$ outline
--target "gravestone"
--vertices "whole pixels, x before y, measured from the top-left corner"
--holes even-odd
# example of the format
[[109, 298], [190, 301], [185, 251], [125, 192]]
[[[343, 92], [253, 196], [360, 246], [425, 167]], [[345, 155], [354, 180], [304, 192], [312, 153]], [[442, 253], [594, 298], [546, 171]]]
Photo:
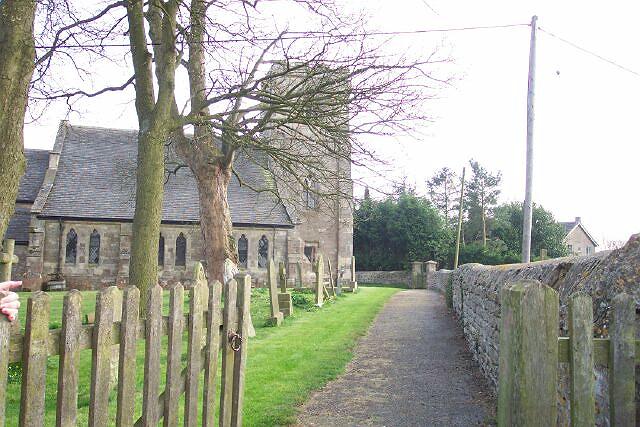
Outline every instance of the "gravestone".
[[[234, 277], [240, 273], [239, 267], [229, 258], [226, 258], [224, 262], [223, 280], [225, 284], [230, 280], [236, 278]], [[250, 313], [249, 313], [247, 321], [248, 323], [248, 337], [255, 337], [256, 335], [255, 329], [253, 325], [252, 319]], [[194, 281], [198, 277], [198, 273], [194, 273]], [[203, 268], [201, 266], [196, 268], [196, 272], [200, 271], [199, 268]], [[204, 270], [202, 270], [202, 274], [204, 274]], [[203, 277], [204, 281], [207, 279]]]
[[275, 326], [279, 326], [283, 320], [283, 314], [280, 310], [279, 305], [277, 283], [276, 267], [272, 259], [270, 259], [267, 264], [268, 274], [268, 286], [270, 298], [271, 310], [271, 321]]
[[18, 257], [14, 255], [15, 240], [11, 239], [6, 239], [3, 244], [3, 252], [0, 253], [0, 282], [12, 280], [11, 279], [12, 264], [18, 262]]
[[349, 286], [341, 287], [341, 290], [345, 292], [357, 292], [358, 287], [357, 285], [355, 269], [355, 256], [352, 256], [351, 260], [350, 271], [350, 279]]
[[302, 265], [299, 261], [296, 263], [297, 287], [301, 288], [304, 287], [302, 269]]
[[315, 285], [315, 305], [320, 308], [323, 304], [324, 298], [324, 287], [323, 283], [324, 277], [324, 269], [323, 258], [320, 253], [317, 258], [315, 272], [316, 276]]
[[292, 305], [292, 297], [291, 293], [287, 293], [286, 286], [287, 281], [285, 265], [284, 262], [279, 262], [279, 269], [280, 291], [278, 297], [279, 309], [285, 317], [292, 315], [293, 308]]

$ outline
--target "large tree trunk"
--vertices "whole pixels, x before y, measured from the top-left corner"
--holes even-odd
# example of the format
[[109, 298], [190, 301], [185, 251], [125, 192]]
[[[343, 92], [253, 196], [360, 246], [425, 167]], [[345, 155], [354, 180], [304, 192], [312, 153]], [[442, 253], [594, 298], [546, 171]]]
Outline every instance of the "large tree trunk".
[[161, 221], [164, 177], [164, 144], [167, 139], [163, 132], [140, 131], [138, 145], [136, 203], [133, 225], [129, 278], [129, 284], [137, 286], [140, 290], [141, 298], [141, 316], [146, 316], [149, 289], [157, 283], [158, 275], [157, 255]]
[[33, 33], [36, 4], [34, 0], [6, 0], [0, 3], [0, 189], [0, 240], [4, 237], [10, 218], [14, 211], [20, 178], [24, 174], [25, 162], [23, 151], [24, 142], [23, 133], [24, 120], [28, 99], [28, 90], [34, 67], [35, 54]]
[[199, 192], [200, 222], [203, 240], [204, 256], [206, 263], [206, 270], [209, 280], [218, 280], [223, 283], [224, 263], [226, 257], [237, 263], [237, 256], [232, 243], [232, 224], [227, 197], [227, 190], [231, 175], [231, 167], [214, 166], [207, 164], [193, 167], [196, 178]]

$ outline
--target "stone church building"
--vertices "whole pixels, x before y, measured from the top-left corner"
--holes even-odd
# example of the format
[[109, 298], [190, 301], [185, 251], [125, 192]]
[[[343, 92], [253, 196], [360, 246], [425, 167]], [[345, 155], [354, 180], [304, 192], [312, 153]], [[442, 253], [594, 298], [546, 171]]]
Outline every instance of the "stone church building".
[[[61, 121], [52, 151], [26, 149], [27, 169], [21, 181], [16, 207], [6, 237], [16, 239], [16, 253], [21, 261], [13, 269], [13, 279], [23, 279], [27, 288], [37, 289], [60, 273], [68, 288], [93, 289], [127, 281], [135, 203], [137, 131], [80, 126]], [[311, 277], [312, 263], [320, 253], [332, 263], [334, 269], [343, 280], [351, 280], [349, 267], [353, 250], [353, 227], [352, 204], [350, 198], [335, 197], [327, 203], [319, 203], [318, 195], [307, 191], [301, 185], [296, 195], [301, 204], [276, 195], [280, 185], [255, 160], [260, 153], [239, 154], [233, 167], [241, 181], [234, 176], [227, 191], [241, 270], [251, 274], [256, 282], [264, 281], [268, 259], [285, 262], [292, 277], [296, 262], [301, 262], [305, 276]], [[199, 224], [199, 209], [196, 182], [188, 168], [182, 168], [167, 177], [164, 194], [161, 230], [158, 241], [159, 282], [164, 283], [189, 282], [195, 262], [203, 260], [202, 239]], [[349, 180], [341, 192], [352, 195], [349, 161], [332, 159], [328, 164]], [[272, 187], [277, 191], [266, 192], [251, 190], [259, 187]], [[320, 188], [326, 183], [313, 183]]]

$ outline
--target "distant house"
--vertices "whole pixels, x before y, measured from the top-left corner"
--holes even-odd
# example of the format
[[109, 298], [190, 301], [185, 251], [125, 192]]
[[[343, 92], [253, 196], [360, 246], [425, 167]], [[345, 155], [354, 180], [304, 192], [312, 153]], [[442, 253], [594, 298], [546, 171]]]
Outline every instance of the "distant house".
[[582, 223], [580, 217], [576, 217], [574, 222], [560, 222], [565, 228], [565, 236], [564, 241], [571, 255], [589, 255], [594, 253], [598, 244], [586, 229]]

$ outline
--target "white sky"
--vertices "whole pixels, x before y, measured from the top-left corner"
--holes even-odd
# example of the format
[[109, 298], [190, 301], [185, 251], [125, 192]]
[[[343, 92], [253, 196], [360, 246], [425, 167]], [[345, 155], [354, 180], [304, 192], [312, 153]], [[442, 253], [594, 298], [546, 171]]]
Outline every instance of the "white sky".
[[[638, 181], [638, 138], [640, 78], [577, 50], [539, 31], [538, 38], [535, 105], [536, 113], [535, 132], [534, 201], [552, 211], [559, 221], [569, 221], [578, 215], [596, 240], [625, 240], [640, 228], [633, 218], [640, 209], [640, 198], [633, 196], [633, 183]], [[442, 90], [438, 99], [425, 106], [436, 121], [413, 138], [401, 137], [380, 143], [382, 154], [392, 154], [392, 172], [388, 175], [400, 179], [403, 175], [423, 193], [425, 180], [440, 168], [446, 166], [460, 170], [472, 157], [491, 170], [503, 172], [502, 201], [521, 201], [524, 196], [524, 169], [526, 129], [526, 101], [529, 37], [529, 27], [399, 36], [389, 48], [425, 49], [425, 55], [439, 45], [455, 60], [445, 70], [458, 78], [453, 87]], [[640, 4], [632, 1], [593, 2], [573, 1], [381, 0], [348, 1], [349, 7], [365, 7], [375, 27], [382, 30], [401, 30], [526, 23], [537, 13], [539, 26], [640, 73], [640, 56], [636, 54], [640, 31], [636, 21], [640, 11]], [[108, 95], [79, 104], [80, 112], [69, 115], [71, 123], [109, 127], [135, 128], [137, 124], [132, 91], [124, 94]], [[40, 120], [25, 127], [26, 148], [52, 148], [58, 121], [66, 117], [66, 108], [61, 105], [49, 109]]]

